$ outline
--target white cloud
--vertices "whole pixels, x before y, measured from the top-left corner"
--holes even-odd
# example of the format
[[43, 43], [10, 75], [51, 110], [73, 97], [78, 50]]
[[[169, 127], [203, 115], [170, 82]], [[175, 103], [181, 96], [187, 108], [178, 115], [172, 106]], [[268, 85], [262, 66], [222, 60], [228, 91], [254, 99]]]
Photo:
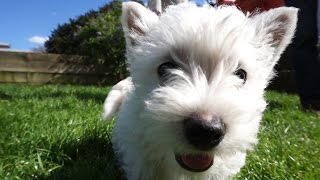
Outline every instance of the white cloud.
[[46, 42], [49, 38], [48, 37], [34, 36], [28, 39], [29, 42], [41, 45], [45, 43], [45, 40]]
[[50, 15], [53, 16], [57, 16], [57, 12], [51, 12]]

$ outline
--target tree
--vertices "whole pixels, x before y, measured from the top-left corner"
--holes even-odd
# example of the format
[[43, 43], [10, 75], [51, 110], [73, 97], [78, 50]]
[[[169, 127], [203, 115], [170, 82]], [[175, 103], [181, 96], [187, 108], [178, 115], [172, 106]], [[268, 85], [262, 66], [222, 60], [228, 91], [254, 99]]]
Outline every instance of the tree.
[[59, 24], [57, 28], [53, 31], [49, 38], [49, 40], [45, 42], [46, 51], [49, 53], [70, 54], [80, 54], [78, 45], [82, 41], [78, 36], [81, 29], [83, 27], [86, 25], [90, 18], [93, 18], [97, 16], [98, 12], [92, 10], [80, 16], [75, 19], [69, 19], [69, 22], [61, 25]]

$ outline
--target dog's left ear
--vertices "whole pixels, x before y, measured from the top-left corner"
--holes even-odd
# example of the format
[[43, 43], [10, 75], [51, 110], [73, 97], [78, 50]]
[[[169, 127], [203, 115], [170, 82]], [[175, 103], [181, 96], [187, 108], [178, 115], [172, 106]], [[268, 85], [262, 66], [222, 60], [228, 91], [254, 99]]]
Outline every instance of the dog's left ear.
[[255, 16], [250, 17], [256, 27], [256, 36], [258, 41], [261, 42], [261, 47], [266, 45], [274, 49], [273, 52], [273, 57], [271, 61], [266, 64], [269, 68], [273, 68], [273, 67], [279, 59], [282, 53], [289, 44], [294, 35], [295, 30], [297, 22], [298, 9], [290, 7], [282, 7], [273, 9], [263, 13], [254, 15]]
[[157, 22], [159, 17], [154, 13], [153, 12], [142, 5], [136, 2], [125, 2], [123, 3], [122, 4], [122, 15], [121, 20], [123, 29], [127, 43], [127, 45], [134, 45], [136, 40], [140, 37], [145, 35], [149, 30], [152, 25]]

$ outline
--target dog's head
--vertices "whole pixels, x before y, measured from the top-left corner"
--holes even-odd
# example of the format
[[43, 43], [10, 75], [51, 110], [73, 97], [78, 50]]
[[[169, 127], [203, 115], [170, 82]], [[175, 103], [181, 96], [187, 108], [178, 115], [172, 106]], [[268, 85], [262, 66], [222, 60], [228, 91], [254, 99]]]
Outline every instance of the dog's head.
[[138, 3], [129, 2], [123, 4], [123, 11], [122, 22], [127, 44], [127, 55], [130, 72], [135, 89], [134, 95], [139, 102], [144, 105], [144, 109], [140, 112], [142, 130], [145, 134], [143, 141], [150, 145], [150, 153], [159, 154], [159, 159], [167, 163], [167, 167], [172, 168], [177, 165], [184, 173], [204, 172], [213, 166], [223, 166], [227, 167], [240, 162], [228, 162], [232, 156], [238, 153], [244, 153], [256, 143], [260, 120], [266, 105], [263, 95], [264, 89], [273, 75], [273, 68], [283, 51], [290, 42], [293, 35], [297, 19], [297, 10], [293, 8], [280, 8], [257, 14], [246, 15], [234, 7], [226, 7], [214, 8], [207, 6], [201, 7], [188, 3], [169, 7], [162, 15], [158, 16]]

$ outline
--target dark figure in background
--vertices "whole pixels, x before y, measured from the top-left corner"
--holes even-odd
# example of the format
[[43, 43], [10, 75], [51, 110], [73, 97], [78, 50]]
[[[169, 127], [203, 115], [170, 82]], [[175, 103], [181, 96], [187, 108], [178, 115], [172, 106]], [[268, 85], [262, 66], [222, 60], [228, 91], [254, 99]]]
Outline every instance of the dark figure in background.
[[318, 40], [317, 27], [317, 14], [318, 0], [286, 0], [286, 5], [296, 7], [300, 9], [298, 16], [298, 23], [296, 33], [292, 43], [289, 47], [292, 51], [292, 55], [294, 68], [296, 72], [296, 77], [300, 99], [302, 106], [305, 110], [310, 110], [320, 114], [320, 61], [318, 58], [317, 44]]
[[261, 1], [253, 0], [217, 0], [217, 5], [226, 4], [235, 5], [245, 12], [252, 12], [256, 10], [262, 11], [286, 5], [287, 6], [292, 6], [300, 9], [299, 12], [297, 30], [292, 43], [289, 47], [290, 50], [294, 68], [296, 72], [296, 78], [301, 104], [304, 110], [309, 110], [315, 112], [320, 115], [320, 60], [318, 57], [317, 44], [318, 40], [317, 25], [317, 16], [318, 0], [265, 0]]

